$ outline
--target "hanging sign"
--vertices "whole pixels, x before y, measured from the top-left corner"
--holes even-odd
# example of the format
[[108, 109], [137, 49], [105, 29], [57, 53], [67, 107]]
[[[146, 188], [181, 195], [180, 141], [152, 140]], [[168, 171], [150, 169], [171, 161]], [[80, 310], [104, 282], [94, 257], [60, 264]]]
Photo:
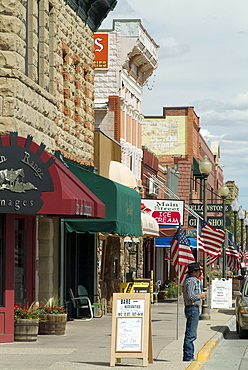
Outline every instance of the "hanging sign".
[[117, 359], [117, 363], [121, 363], [121, 358], [139, 358], [143, 359], [143, 366], [147, 366], [148, 364], [153, 362], [152, 346], [151, 323], [150, 294], [148, 293], [114, 293], [113, 296], [112, 324], [111, 351], [110, 366], [115, 366], [115, 359]]
[[[207, 212], [223, 213], [223, 204], [207, 204]], [[204, 207], [203, 204], [193, 204], [193, 203], [189, 205], [190, 209], [198, 213], [202, 213], [203, 214]], [[225, 206], [225, 210], [226, 212], [230, 212], [231, 210], [230, 204], [226, 204]]]
[[157, 223], [160, 225], [179, 226], [179, 222], [183, 227], [184, 219], [184, 201], [180, 200], [175, 200], [155, 199], [157, 200], [151, 199], [142, 199], [141, 202], [142, 212], [146, 212], [156, 219]]

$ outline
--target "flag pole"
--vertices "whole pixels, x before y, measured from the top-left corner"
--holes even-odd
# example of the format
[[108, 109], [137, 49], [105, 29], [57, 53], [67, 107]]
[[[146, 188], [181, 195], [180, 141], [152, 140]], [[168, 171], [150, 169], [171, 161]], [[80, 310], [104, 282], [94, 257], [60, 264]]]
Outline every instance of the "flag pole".
[[196, 257], [196, 261], [198, 261], [198, 254], [199, 256], [198, 247], [198, 242], [199, 228], [199, 217], [197, 217], [197, 250]]
[[176, 340], [178, 340], [179, 336], [179, 297], [180, 281], [180, 276], [181, 270], [179, 265], [178, 272], [178, 282], [177, 297], [177, 321], [176, 336]]

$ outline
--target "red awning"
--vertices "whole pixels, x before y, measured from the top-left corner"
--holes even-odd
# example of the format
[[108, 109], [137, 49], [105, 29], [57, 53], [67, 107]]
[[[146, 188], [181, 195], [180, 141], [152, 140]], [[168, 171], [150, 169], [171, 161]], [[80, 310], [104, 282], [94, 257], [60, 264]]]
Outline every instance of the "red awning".
[[75, 216], [99, 218], [105, 218], [105, 205], [69, 170], [56, 158], [47, 153], [45, 155], [54, 158], [54, 162], [48, 169], [53, 180], [54, 190], [53, 192], [42, 192], [42, 199], [44, 203], [42, 207], [38, 212], [38, 214], [43, 214], [71, 216]]

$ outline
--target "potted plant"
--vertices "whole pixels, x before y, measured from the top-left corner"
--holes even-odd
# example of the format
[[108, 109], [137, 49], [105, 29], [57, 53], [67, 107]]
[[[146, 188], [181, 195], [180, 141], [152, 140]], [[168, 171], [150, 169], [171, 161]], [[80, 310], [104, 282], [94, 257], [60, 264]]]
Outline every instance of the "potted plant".
[[33, 303], [28, 307], [19, 305], [15, 305], [14, 308], [14, 340], [17, 341], [36, 341], [37, 339], [38, 330], [39, 324], [39, 314], [36, 307], [35, 303]]
[[40, 318], [39, 327], [39, 334], [60, 335], [65, 334], [66, 323], [67, 319], [67, 315], [65, 312], [65, 308], [59, 304], [59, 300], [55, 298], [51, 298], [44, 303], [39, 304], [37, 310], [39, 314], [39, 320]]

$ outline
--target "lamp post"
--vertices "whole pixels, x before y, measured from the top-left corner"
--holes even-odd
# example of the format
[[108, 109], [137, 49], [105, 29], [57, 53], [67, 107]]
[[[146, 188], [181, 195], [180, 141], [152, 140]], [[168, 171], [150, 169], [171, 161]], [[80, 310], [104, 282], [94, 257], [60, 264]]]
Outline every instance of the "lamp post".
[[[202, 160], [199, 164], [199, 169], [203, 177], [204, 182], [203, 185], [204, 192], [203, 197], [203, 216], [205, 221], [207, 221], [207, 179], [209, 175], [212, 170], [212, 164], [209, 160], [207, 156], [205, 155]], [[208, 308], [207, 301], [205, 298], [202, 302], [202, 311], [200, 315], [200, 320], [205, 320], [210, 319], [210, 315], [208, 313]], [[206, 275], [206, 255], [207, 254], [203, 253], [203, 269], [204, 267], [203, 274], [203, 292], [205, 293], [207, 292]]]
[[246, 248], [245, 248], [247, 253], [248, 249], [248, 217], [245, 217], [244, 222], [244, 223], [246, 230]]
[[237, 246], [237, 215], [240, 208], [240, 206], [238, 200], [235, 198], [232, 203], [231, 206], [234, 213], [234, 242], [236, 248]]
[[226, 249], [228, 246], [228, 237], [226, 229], [226, 199], [229, 192], [229, 191], [228, 187], [224, 184], [223, 183], [219, 190], [220, 196], [222, 197], [223, 203], [223, 228], [225, 232], [225, 240], [223, 245], [222, 256], [222, 277], [225, 278], [226, 278]]
[[[245, 213], [241, 206], [238, 212], [238, 216], [241, 222], [241, 265], [243, 261], [244, 263], [244, 246], [243, 229], [245, 214]], [[244, 275], [244, 268], [241, 268], [241, 274]]]

